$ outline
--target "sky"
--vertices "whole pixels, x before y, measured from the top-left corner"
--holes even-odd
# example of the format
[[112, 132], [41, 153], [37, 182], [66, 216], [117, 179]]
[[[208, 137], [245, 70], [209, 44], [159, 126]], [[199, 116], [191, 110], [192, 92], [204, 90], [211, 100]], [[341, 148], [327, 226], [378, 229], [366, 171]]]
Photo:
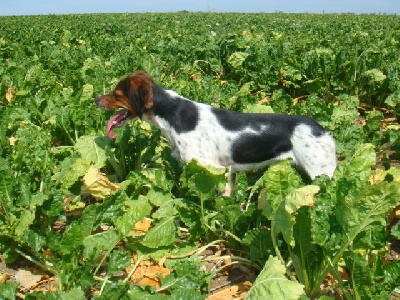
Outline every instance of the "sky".
[[301, 13], [353, 13], [400, 14], [400, 0], [243, 0], [130, 0], [18, 0], [13, 0], [11, 1], [2, 1], [0, 8], [0, 15], [32, 15], [90, 13], [115, 13], [138, 12], [173, 12], [185, 10], [193, 12], [203, 11], [206, 12], [272, 12]]

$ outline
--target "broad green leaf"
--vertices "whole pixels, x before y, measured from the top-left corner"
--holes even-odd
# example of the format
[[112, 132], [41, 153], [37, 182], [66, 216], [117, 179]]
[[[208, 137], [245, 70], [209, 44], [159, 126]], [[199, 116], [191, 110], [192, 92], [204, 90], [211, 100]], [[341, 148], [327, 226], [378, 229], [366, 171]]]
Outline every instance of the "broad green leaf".
[[86, 159], [70, 157], [64, 160], [61, 164], [61, 171], [52, 177], [58, 182], [65, 188], [69, 188], [78, 180], [83, 176], [84, 176], [92, 164], [92, 160], [86, 160]]
[[373, 280], [368, 262], [365, 257], [360, 254], [353, 251], [346, 251], [343, 255], [344, 260], [346, 264], [346, 266], [350, 273], [349, 280], [353, 287], [353, 289], [356, 295], [360, 294], [360, 290], [364, 287], [370, 288], [373, 283]]
[[352, 157], [349, 157], [339, 164], [337, 169], [333, 177], [337, 181], [343, 179], [349, 182], [354, 181], [361, 182], [365, 182], [369, 177], [371, 173], [371, 168], [376, 162], [376, 156], [373, 144], [363, 144], [358, 147]]
[[141, 173], [143, 175], [155, 186], [160, 189], [161, 189], [166, 192], [169, 192], [172, 188], [174, 183], [172, 181], [168, 180], [166, 175], [166, 171], [162, 169], [148, 169], [146, 170], [142, 170]]
[[251, 95], [252, 87], [251, 89], [252, 83], [253, 82], [245, 82], [247, 83], [243, 84], [237, 93], [236, 96], [241, 97], [245, 97], [249, 95]]
[[335, 106], [332, 113], [331, 118], [331, 122], [329, 126], [332, 131], [338, 128], [343, 128], [343, 126], [349, 126], [354, 123], [354, 121], [359, 115], [358, 109], [359, 103], [359, 99], [354, 96], [350, 96], [344, 95], [339, 97], [339, 105]]
[[67, 231], [64, 234], [64, 235], [59, 244], [61, 253], [66, 254], [68, 254], [74, 252], [77, 248], [81, 247], [84, 240], [84, 236], [80, 227], [81, 226], [76, 226], [72, 227], [69, 227]]
[[396, 239], [400, 240], [400, 224], [398, 224], [394, 225], [391, 229], [391, 232], [390, 230], [392, 237], [393, 235]]
[[377, 69], [372, 69], [365, 72], [364, 71], [364, 76], [371, 80], [371, 81], [376, 82], [380, 82], [384, 81], [387, 77], [388, 76], [384, 75], [382, 71]]
[[[374, 147], [370, 144], [363, 144], [358, 146], [355, 152], [351, 157], [347, 157], [344, 161], [340, 162], [334, 174], [333, 179], [326, 187], [326, 191], [317, 195], [315, 208], [310, 212], [312, 216], [312, 225], [311, 232], [313, 241], [323, 247], [327, 247], [330, 251], [334, 251], [340, 248], [341, 240], [343, 236], [335, 216], [337, 207], [337, 203], [342, 201], [348, 194], [358, 190], [361, 194], [370, 186], [367, 181], [371, 173], [371, 168], [375, 163], [376, 159], [375, 156]], [[362, 195], [359, 196], [363, 199]]]
[[254, 228], [254, 229], [247, 231], [245, 235], [242, 240], [242, 242], [250, 247], [250, 257], [251, 261], [256, 261], [267, 257], [272, 254], [273, 250], [271, 236], [271, 231], [266, 229]]
[[181, 176], [181, 180], [183, 181], [183, 187], [187, 188], [191, 193], [200, 197], [205, 197], [211, 194], [214, 194], [218, 187], [219, 183], [226, 180], [225, 176], [226, 168], [217, 168], [209, 166], [201, 166], [197, 161], [193, 160], [185, 166], [185, 167], [183, 172]]
[[84, 291], [80, 288], [82, 287], [74, 287], [67, 292], [61, 291], [60, 294], [60, 299], [63, 300], [82, 300], [86, 299]]
[[104, 167], [107, 159], [107, 147], [111, 142], [109, 138], [105, 137], [85, 136], [81, 136], [77, 141], [75, 145], [75, 149], [80, 155], [82, 159], [93, 162], [95, 167], [99, 168]]
[[37, 232], [31, 229], [27, 229], [29, 230], [26, 230], [23, 236], [24, 242], [29, 246], [31, 250], [35, 252], [39, 252], [42, 248], [45, 245], [46, 241], [45, 237], [41, 235]]
[[307, 293], [315, 286], [320, 286], [320, 281], [325, 278], [318, 278], [317, 275], [321, 265], [324, 260], [324, 254], [317, 245], [312, 241], [311, 228], [312, 221], [310, 211], [311, 209], [302, 208], [296, 214], [296, 222], [293, 227], [293, 235], [295, 242], [295, 247], [291, 248], [289, 247], [290, 258], [295, 269], [296, 275], [301, 283], [305, 284], [305, 289]]
[[343, 230], [345, 238], [346, 236], [349, 244], [362, 231], [368, 226], [373, 223], [377, 223], [384, 226], [386, 223], [386, 215], [398, 204], [398, 200], [400, 196], [400, 192], [397, 181], [389, 183], [384, 181], [381, 183], [350, 192], [338, 205], [336, 211], [336, 217]]
[[113, 275], [117, 273], [130, 265], [131, 261], [131, 255], [129, 251], [125, 250], [116, 250], [112, 252], [111, 252], [108, 265], [107, 271], [108, 275]]
[[209, 285], [210, 280], [212, 275], [210, 273], [202, 271], [202, 266], [203, 264], [199, 259], [197, 255], [192, 256], [181, 260], [171, 261], [169, 262], [168, 267], [174, 270], [174, 272], [164, 278], [160, 278], [162, 283], [162, 288], [168, 288], [171, 292], [173, 299], [204, 299], [205, 297], [200, 293], [200, 289]]
[[84, 248], [83, 255], [85, 259], [94, 260], [101, 256], [102, 251], [106, 251], [110, 250], [121, 240], [121, 236], [118, 231], [114, 230], [111, 230], [103, 232], [97, 234], [91, 235], [87, 237], [83, 240], [83, 244]]
[[389, 107], [394, 108], [398, 105], [400, 105], [400, 90], [398, 90], [388, 96], [385, 100], [385, 105], [386, 103]]
[[174, 200], [176, 199], [172, 199], [167, 202], [166, 202], [157, 209], [152, 215], [153, 218], [158, 219], [177, 215], [178, 212], [176, 208], [175, 209]]
[[400, 261], [394, 261], [384, 268], [384, 275], [385, 273], [384, 280], [385, 284], [388, 284], [392, 289], [396, 287], [398, 287], [398, 285], [400, 281]]
[[93, 101], [94, 88], [93, 85], [89, 84], [84, 84], [82, 88], [82, 93], [80, 98], [80, 102], [82, 103], [86, 101]]
[[81, 216], [81, 217], [77, 223], [80, 230], [81, 230], [83, 237], [86, 237], [90, 235], [94, 229], [97, 219], [99, 216], [99, 208], [100, 207], [92, 205], [94, 206], [89, 206], [85, 208]]
[[304, 286], [300, 283], [288, 280], [285, 276], [286, 270], [285, 266], [280, 262], [278, 258], [270, 256], [265, 265], [263, 269], [253, 284], [252, 288], [250, 289], [245, 298], [249, 300], [254, 299], [262, 299], [291, 300], [291, 299], [295, 300], [299, 299], [300, 296], [304, 294]]
[[154, 227], [149, 230], [144, 237], [141, 243], [145, 246], [151, 248], [157, 248], [170, 245], [174, 243], [176, 239], [177, 235], [177, 228], [175, 222], [175, 215], [170, 217], [162, 218], [156, 223]]
[[118, 230], [123, 236], [127, 236], [137, 222], [143, 220], [146, 216], [150, 214], [152, 208], [147, 199], [143, 195], [137, 200], [133, 201], [128, 201], [126, 204], [128, 207], [127, 211], [120, 217], [116, 219], [114, 224]]
[[242, 52], [236, 52], [232, 54], [231, 55], [227, 61], [232, 67], [237, 68], [241, 66], [249, 55], [248, 53]]
[[153, 189], [152, 189], [147, 193], [146, 198], [154, 205], [160, 207], [173, 200], [173, 196], [171, 194], [167, 193], [160, 192]]
[[35, 218], [35, 214], [29, 211], [25, 211], [20, 217], [19, 221], [18, 219], [18, 224], [15, 229], [15, 235], [20, 236], [24, 234], [25, 232], [33, 222]]
[[16, 296], [17, 288], [19, 285], [19, 283], [14, 281], [10, 281], [2, 284], [0, 284], [0, 298], [3, 299], [16, 299]]
[[260, 104], [256, 103], [258, 104], [249, 104], [245, 106], [244, 112], [249, 113], [274, 113], [274, 112], [271, 106], [267, 105]]
[[263, 195], [266, 198], [260, 197], [258, 207], [262, 210], [264, 215], [269, 219], [272, 219], [276, 209], [280, 204], [288, 193], [297, 188], [303, 185], [301, 178], [297, 173], [292, 167], [288, 161], [284, 161], [271, 165], [268, 169], [264, 174], [262, 179], [263, 183], [262, 187], [266, 189], [267, 192], [259, 195]]
[[291, 192], [287, 195], [285, 199], [280, 205], [276, 211], [275, 216], [273, 220], [274, 232], [276, 236], [280, 232], [282, 233], [285, 240], [291, 247], [295, 247], [295, 241], [293, 237], [293, 227], [295, 223], [295, 213], [300, 207], [305, 206], [314, 206], [314, 200], [315, 194], [317, 194], [319, 190], [319, 186], [312, 185], [308, 185], [297, 189]]

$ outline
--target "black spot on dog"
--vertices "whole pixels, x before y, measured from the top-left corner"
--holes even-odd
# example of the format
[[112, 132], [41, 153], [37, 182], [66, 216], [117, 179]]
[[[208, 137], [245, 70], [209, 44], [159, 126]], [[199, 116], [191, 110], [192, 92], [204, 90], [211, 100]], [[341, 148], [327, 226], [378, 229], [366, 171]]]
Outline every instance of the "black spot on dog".
[[195, 130], [199, 120], [199, 114], [197, 106], [193, 102], [179, 97], [173, 98], [166, 92], [161, 88], [155, 85], [155, 89], [157, 89], [154, 99], [154, 105], [153, 110], [154, 114], [159, 116], [164, 119], [174, 128], [177, 133], [182, 133], [191, 131]]
[[280, 154], [292, 150], [292, 144], [290, 140], [286, 138], [286, 139], [278, 135], [267, 135], [263, 134], [259, 135], [255, 134], [247, 134], [240, 137], [233, 142], [232, 151], [232, 156], [235, 163], [258, 163], [269, 160], [274, 158]]

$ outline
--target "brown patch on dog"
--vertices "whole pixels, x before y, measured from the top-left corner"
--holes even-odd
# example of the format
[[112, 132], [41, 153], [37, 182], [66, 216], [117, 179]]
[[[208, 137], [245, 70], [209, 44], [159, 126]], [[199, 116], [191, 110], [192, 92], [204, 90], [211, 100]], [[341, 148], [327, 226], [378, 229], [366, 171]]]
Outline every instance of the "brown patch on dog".
[[154, 80], [146, 71], [138, 71], [121, 80], [117, 85], [113, 92], [108, 94], [103, 95], [96, 98], [97, 105], [106, 110], [112, 110], [118, 108], [124, 108], [128, 110], [133, 118], [137, 117], [141, 118], [144, 112], [153, 107], [153, 94]]

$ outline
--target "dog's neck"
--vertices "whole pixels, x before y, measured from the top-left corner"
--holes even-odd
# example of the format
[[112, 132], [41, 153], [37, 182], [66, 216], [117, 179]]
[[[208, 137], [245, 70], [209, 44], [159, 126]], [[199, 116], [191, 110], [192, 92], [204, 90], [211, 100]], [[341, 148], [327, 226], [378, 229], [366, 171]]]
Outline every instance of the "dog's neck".
[[198, 109], [198, 105], [194, 102], [182, 96], [171, 90], [166, 89], [155, 84], [153, 92], [153, 107], [145, 112], [143, 116], [143, 120], [157, 126], [163, 131], [167, 130], [168, 132], [172, 127], [178, 133], [186, 132], [195, 129], [199, 116]]

